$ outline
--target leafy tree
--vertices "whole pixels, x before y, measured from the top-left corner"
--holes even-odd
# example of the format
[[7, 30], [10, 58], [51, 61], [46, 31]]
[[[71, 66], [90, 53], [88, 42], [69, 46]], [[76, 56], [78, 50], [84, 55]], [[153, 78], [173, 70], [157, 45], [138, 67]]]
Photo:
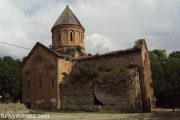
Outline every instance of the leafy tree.
[[10, 96], [14, 97], [18, 95], [21, 91], [22, 73], [21, 68], [20, 64], [21, 66], [21, 61], [19, 60], [14, 60], [9, 56], [4, 56], [4, 59], [0, 58], [0, 95], [10, 94]]
[[152, 87], [153, 87], [155, 91], [155, 95], [158, 96], [163, 96], [170, 99], [173, 107], [173, 112], [174, 110], [174, 96], [178, 95], [179, 94], [180, 86], [180, 63], [179, 59], [173, 57], [171, 59], [166, 56], [166, 51], [164, 50], [155, 50], [153, 51], [149, 51], [149, 55], [151, 60], [149, 61], [151, 62], [152, 78], [153, 82]]
[[169, 54], [169, 58], [174, 58], [172, 57], [177, 58], [180, 60], [180, 51], [173, 51], [173, 52]]
[[22, 63], [26, 58], [27, 56], [24, 56], [22, 59]]

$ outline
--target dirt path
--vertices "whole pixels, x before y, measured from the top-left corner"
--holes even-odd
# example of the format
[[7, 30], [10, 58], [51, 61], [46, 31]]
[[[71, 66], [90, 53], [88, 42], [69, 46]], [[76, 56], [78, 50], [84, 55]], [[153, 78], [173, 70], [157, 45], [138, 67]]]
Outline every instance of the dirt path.
[[178, 111], [176, 112], [161, 112], [145, 113], [139, 113], [123, 114], [104, 114], [88, 113], [46, 113], [44, 114], [49, 114], [49, 118], [45, 118], [31, 119], [27, 119], [30, 120], [180, 120], [180, 112]]

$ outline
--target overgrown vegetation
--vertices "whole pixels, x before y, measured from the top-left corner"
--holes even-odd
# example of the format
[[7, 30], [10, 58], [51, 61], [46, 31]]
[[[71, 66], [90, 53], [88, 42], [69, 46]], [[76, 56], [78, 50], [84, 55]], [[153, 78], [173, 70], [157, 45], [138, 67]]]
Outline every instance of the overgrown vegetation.
[[54, 50], [55, 48], [56, 47], [50, 44], [51, 45], [47, 46], [48, 48]]
[[82, 50], [82, 48], [79, 44], [76, 48], [79, 53], [81, 54], [82, 52], [81, 48]]
[[72, 49], [70, 48], [66, 48], [65, 50], [65, 54], [66, 53], [70, 50]]
[[100, 80], [112, 78], [111, 79], [115, 78], [122, 77], [123, 77], [125, 74], [126, 76], [129, 69], [127, 68], [120, 68], [122, 69], [117, 69], [112, 71], [104, 72], [99, 72], [99, 75], [97, 79]]
[[155, 96], [156, 96], [158, 101], [157, 102], [161, 103], [163, 106], [163, 102], [169, 100], [169, 105], [172, 106], [172, 107], [174, 111], [174, 100], [180, 96], [180, 52], [173, 52], [169, 54], [169, 56], [166, 55], [166, 50], [152, 50], [154, 51], [149, 51], [150, 61], [152, 73], [152, 78], [153, 82], [152, 86], [155, 92]]
[[88, 61], [82, 66], [77, 67], [79, 68], [73, 68], [69, 75], [65, 76], [63, 82], [65, 83], [69, 83], [77, 81], [82, 82], [87, 82], [93, 79], [93, 78], [97, 78], [95, 79], [100, 80], [112, 78], [122, 77], [122, 76], [127, 74], [127, 71], [130, 69], [125, 68], [117, 69], [112, 71], [106, 72], [101, 72], [96, 68], [96, 64], [92, 62]]
[[95, 54], [97, 56], [101, 54], [98, 52]]
[[2, 59], [0, 56], [0, 95], [2, 95], [2, 98], [1, 99], [3, 103], [5, 100], [5, 98], [6, 94], [10, 94], [11, 99], [12, 98], [16, 97], [20, 97], [21, 95], [22, 76], [21, 61], [19, 59], [15, 60], [9, 56], [4, 56]]
[[97, 78], [98, 76], [98, 68], [97, 70], [96, 65], [92, 62], [87, 62], [83, 65], [85, 66], [80, 66], [77, 68], [73, 68], [70, 73], [70, 74], [64, 77], [64, 82], [68, 82], [66, 83], [78, 81], [83, 82], [85, 82], [92, 79], [93, 78]]

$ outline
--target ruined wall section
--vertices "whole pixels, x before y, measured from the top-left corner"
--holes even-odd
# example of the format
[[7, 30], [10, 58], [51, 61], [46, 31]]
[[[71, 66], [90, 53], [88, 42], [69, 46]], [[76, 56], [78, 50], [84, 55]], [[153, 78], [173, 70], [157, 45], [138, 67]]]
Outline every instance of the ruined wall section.
[[136, 68], [134, 68], [130, 70], [126, 76], [115, 78], [117, 79], [108, 79], [100, 81], [100, 80], [95, 79], [90, 82], [86, 83], [82, 83], [78, 82], [69, 84], [60, 84], [60, 94], [61, 108], [65, 109], [86, 110], [113, 110], [134, 111], [141, 111], [142, 107], [141, 98], [140, 85], [137, 72], [139, 70]]
[[112, 53], [100, 55], [96, 55], [92, 56], [78, 58], [77, 61], [76, 66], [83, 65], [86, 61], [90, 61], [95, 63], [97, 67], [100, 71], [113, 70], [117, 69], [122, 68], [128, 67], [132, 65], [137, 65], [141, 67], [142, 67], [142, 62], [141, 51], [139, 50], [132, 50], [134, 51], [123, 52], [121, 51], [117, 52], [119, 51], [114, 52], [114, 54]]
[[[60, 102], [60, 97], [58, 93], [59, 93], [59, 85], [61, 81], [62, 83], [62, 79], [67, 75], [68, 75], [71, 70], [72, 67], [74, 62], [69, 61], [65, 59], [58, 59], [58, 74], [57, 89], [57, 94], [55, 95], [57, 95], [58, 109], [60, 108], [61, 100]], [[54, 102], [56, 102], [55, 100]]]
[[[150, 61], [148, 57], [147, 51], [147, 47], [144, 39], [141, 39], [137, 41], [133, 48], [128, 49], [124, 50], [115, 51], [108, 53], [99, 55], [95, 55], [84, 57], [79, 57], [77, 60], [76, 66], [83, 66], [85, 62], [89, 61], [93, 62], [97, 65], [97, 69], [99, 69], [99, 71], [109, 71], [121, 68], [125, 68], [138, 67], [141, 91], [141, 95], [143, 107], [143, 109], [148, 111], [152, 109], [155, 103], [153, 99], [150, 98], [150, 96], [153, 96], [153, 93], [150, 87], [151, 80], [150, 73], [151, 73], [150, 66]], [[146, 56], [146, 60], [144, 63], [145, 57]]]
[[144, 80], [145, 78], [145, 82], [146, 90], [147, 97], [146, 100], [147, 98], [149, 108], [153, 109], [154, 108], [155, 108], [156, 97], [154, 95], [154, 91], [152, 87], [149, 85], [152, 83], [152, 79], [151, 77], [152, 75], [150, 63], [150, 59], [148, 54], [148, 50], [145, 41], [142, 47], [143, 48], [141, 53], [142, 53], [143, 69], [143, 71], [145, 75]]
[[67, 84], [60, 84], [60, 96], [61, 106], [59, 106], [63, 109], [68, 109], [66, 108], [79, 110], [82, 109], [86, 109], [88, 107], [92, 107], [94, 106], [93, 89], [93, 82], [83, 83], [77, 82], [73, 82], [75, 83]]

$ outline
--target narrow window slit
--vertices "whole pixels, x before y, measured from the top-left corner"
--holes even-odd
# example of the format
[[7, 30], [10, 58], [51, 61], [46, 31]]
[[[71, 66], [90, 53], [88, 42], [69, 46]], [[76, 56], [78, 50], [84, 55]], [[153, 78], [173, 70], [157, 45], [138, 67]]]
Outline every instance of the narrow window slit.
[[40, 77], [40, 88], [41, 86], [41, 75]]
[[72, 31], [70, 34], [71, 41], [73, 41], [72, 36]]
[[60, 42], [60, 37], [61, 37], [59, 32], [58, 34], [58, 38]]
[[52, 87], [54, 87], [54, 79], [52, 79]]

